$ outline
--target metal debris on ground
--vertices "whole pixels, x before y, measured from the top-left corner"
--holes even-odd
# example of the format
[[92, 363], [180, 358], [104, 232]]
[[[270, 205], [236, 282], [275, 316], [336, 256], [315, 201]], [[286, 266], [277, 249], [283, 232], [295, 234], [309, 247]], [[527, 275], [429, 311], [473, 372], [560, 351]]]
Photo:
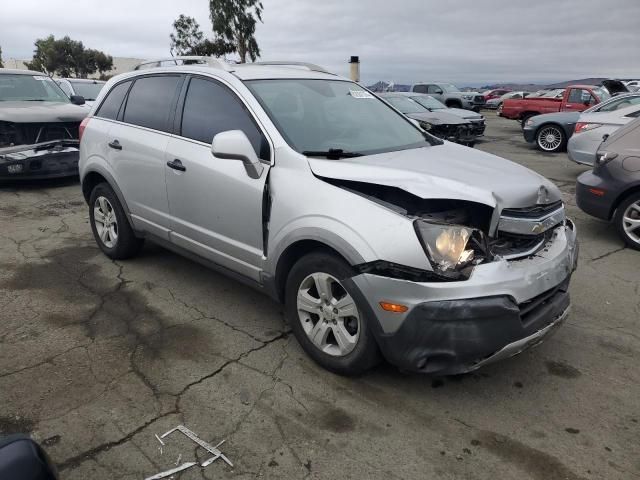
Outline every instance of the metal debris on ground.
[[165, 444], [161, 438], [156, 434], [155, 433], [155, 437], [159, 442], [163, 447]]
[[146, 478], [145, 480], [157, 480], [165, 478], [182, 471], [187, 469], [197, 464], [197, 462], [186, 462], [178, 467], [162, 472]]
[[176, 467], [179, 464], [182, 458], [182, 454], [179, 454], [179, 455], [175, 463]]
[[215, 455], [202, 463], [201, 462], [201, 467], [205, 467], [209, 465], [219, 458], [223, 459], [229, 466], [234, 467], [231, 462], [217, 447], [221, 446], [225, 441], [224, 439], [215, 446], [213, 446], [201, 439], [192, 431], [183, 425], [180, 425], [173, 429], [172, 429], [160, 436], [160, 438], [164, 438], [175, 431], [179, 431], [210, 453]]

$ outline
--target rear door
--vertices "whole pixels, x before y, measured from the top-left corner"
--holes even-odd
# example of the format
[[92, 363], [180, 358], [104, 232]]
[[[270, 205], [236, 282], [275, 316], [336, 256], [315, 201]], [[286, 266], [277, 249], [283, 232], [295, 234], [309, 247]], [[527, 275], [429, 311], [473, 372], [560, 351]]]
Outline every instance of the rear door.
[[117, 182], [127, 202], [136, 229], [149, 232], [168, 240], [170, 223], [165, 177], [165, 163], [164, 158], [178, 95], [184, 76], [171, 74], [145, 76], [136, 78], [128, 93], [124, 107], [119, 113], [119, 122], [114, 123], [106, 139], [109, 153], [109, 162], [114, 170]]
[[[267, 138], [244, 102], [226, 85], [208, 77], [192, 76], [186, 85], [179, 105], [175, 128], [176, 134], [168, 143], [165, 164], [180, 162], [182, 170], [165, 166], [167, 189], [171, 215], [172, 242], [214, 262], [259, 282], [264, 248], [263, 229], [263, 206], [265, 186], [270, 164], [271, 150]], [[265, 167], [260, 178], [254, 180], [248, 176], [242, 162], [215, 158], [211, 152], [211, 143], [216, 134], [229, 130], [242, 130], [250, 140], [259, 158], [264, 161]]]

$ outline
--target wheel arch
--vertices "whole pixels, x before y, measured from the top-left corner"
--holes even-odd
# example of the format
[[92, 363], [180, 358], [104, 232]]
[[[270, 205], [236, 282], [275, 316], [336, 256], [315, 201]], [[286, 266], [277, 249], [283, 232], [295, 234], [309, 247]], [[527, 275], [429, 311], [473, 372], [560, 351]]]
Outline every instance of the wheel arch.
[[279, 256], [273, 274], [273, 293], [278, 301], [283, 302], [284, 298], [285, 288], [288, 275], [295, 263], [301, 258], [308, 254], [315, 252], [325, 252], [336, 256], [344, 261], [351, 266], [360, 263], [359, 259], [354, 259], [353, 255], [345, 254], [344, 249], [323, 240], [308, 238], [296, 240], [287, 246]]
[[640, 194], [640, 180], [637, 181], [628, 188], [621, 193], [619, 195], [613, 203], [611, 209], [609, 213], [609, 219], [613, 219], [616, 212], [621, 203], [631, 196], [635, 194]]
[[81, 187], [84, 199], [88, 205], [91, 193], [96, 186], [101, 183], [107, 183], [115, 193], [126, 215], [127, 220], [132, 229], [134, 228], [131, 218], [130, 212], [124, 196], [119, 188], [112, 175], [103, 169], [98, 168], [94, 168], [84, 174], [81, 181]]

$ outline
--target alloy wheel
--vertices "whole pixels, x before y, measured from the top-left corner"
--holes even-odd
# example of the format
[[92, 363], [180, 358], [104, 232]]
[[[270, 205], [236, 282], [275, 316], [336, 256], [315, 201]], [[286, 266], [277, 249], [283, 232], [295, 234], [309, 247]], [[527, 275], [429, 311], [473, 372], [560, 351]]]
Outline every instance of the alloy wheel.
[[320, 351], [333, 356], [344, 356], [352, 352], [357, 344], [360, 335], [361, 319], [354, 300], [336, 278], [326, 273], [317, 272], [307, 276], [300, 284], [297, 296], [297, 306], [298, 316], [304, 331], [310, 340]]
[[95, 201], [93, 213], [94, 213], [94, 223], [96, 230], [101, 242], [108, 248], [114, 248], [117, 242], [118, 236], [118, 227], [116, 215], [113, 207], [107, 198], [103, 196], [99, 196]]
[[551, 152], [557, 150], [560, 146], [562, 144], [563, 138], [562, 132], [556, 127], [550, 126], [542, 129], [538, 134], [538, 144], [543, 151]]
[[630, 204], [625, 211], [622, 218], [623, 228], [627, 236], [633, 241], [640, 244], [640, 199], [634, 203]]

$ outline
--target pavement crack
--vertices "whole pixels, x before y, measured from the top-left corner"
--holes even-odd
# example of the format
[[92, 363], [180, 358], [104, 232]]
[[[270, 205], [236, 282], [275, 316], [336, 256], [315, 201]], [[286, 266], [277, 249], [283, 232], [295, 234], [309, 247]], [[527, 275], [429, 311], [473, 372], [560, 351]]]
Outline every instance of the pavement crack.
[[626, 249], [626, 246], [625, 246], [606, 253], [602, 255], [593, 258], [589, 261], [594, 262], [600, 260], [614, 254]]

